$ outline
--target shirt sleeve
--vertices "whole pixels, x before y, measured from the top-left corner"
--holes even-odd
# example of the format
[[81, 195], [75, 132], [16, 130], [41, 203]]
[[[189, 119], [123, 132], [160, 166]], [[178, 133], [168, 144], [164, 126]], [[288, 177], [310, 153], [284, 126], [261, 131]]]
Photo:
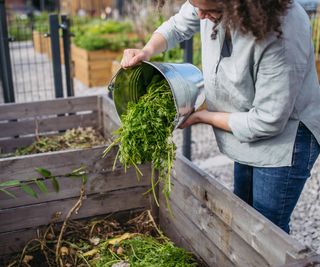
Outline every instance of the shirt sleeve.
[[166, 39], [167, 43], [167, 50], [168, 50], [176, 46], [176, 44], [189, 39], [197, 32], [200, 30], [200, 20], [196, 12], [196, 10], [187, 0], [182, 6], [179, 12], [161, 25], [155, 32], [160, 34]]
[[280, 134], [284, 129], [294, 109], [296, 99], [301, 89], [306, 70], [306, 64], [289, 64], [288, 61], [292, 62], [292, 60], [288, 60], [283, 39], [273, 38], [273, 40], [267, 44], [261, 53], [260, 59], [257, 68], [255, 84], [255, 96], [253, 102], [253, 107], [247, 112], [241, 112], [231, 113], [229, 119], [229, 125], [234, 136], [241, 142], [254, 142], [262, 139], [266, 139]]

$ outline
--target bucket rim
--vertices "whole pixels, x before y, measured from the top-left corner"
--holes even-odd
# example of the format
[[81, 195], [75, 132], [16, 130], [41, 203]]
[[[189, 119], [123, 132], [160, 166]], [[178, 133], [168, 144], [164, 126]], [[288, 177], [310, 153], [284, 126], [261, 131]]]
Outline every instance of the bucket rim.
[[[174, 129], [177, 129], [182, 122], [187, 119], [188, 116], [184, 116], [186, 117], [179, 123], [179, 109], [176, 98], [176, 95], [173, 89], [173, 85], [170, 81], [166, 76], [163, 71], [159, 68], [157, 64], [168, 64], [173, 65], [171, 64], [177, 65], [181, 64], [185, 65], [189, 65], [196, 69], [201, 73], [201, 70], [196, 66], [190, 63], [186, 62], [180, 63], [160, 62], [152, 62], [143, 60], [139, 64], [132, 67], [133, 68], [140, 65], [144, 63], [149, 65], [156, 69], [162, 76], [167, 82], [169, 84], [170, 90], [173, 96], [174, 106], [175, 104], [176, 113], [174, 121]], [[113, 93], [114, 89], [114, 81], [119, 74], [123, 71], [127, 70], [121, 67], [112, 78], [108, 86], [109, 90]], [[120, 122], [121, 122], [121, 117], [119, 114], [117, 109], [116, 108], [116, 112]]]

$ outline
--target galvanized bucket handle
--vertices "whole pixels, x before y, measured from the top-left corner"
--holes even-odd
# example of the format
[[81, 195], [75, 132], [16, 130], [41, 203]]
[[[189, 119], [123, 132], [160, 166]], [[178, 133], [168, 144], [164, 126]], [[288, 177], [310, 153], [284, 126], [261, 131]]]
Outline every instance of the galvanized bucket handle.
[[114, 81], [118, 74], [121, 70], [123, 68], [120, 68], [117, 72], [112, 78], [107, 86], [107, 91], [108, 89], [111, 94], [114, 90], [115, 88], [115, 83]]

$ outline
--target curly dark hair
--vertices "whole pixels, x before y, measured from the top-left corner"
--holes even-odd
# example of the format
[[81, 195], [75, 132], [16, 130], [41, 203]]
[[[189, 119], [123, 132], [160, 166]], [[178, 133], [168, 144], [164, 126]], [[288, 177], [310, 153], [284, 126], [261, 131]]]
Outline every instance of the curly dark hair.
[[[250, 33], [258, 40], [264, 39], [270, 32], [277, 32], [279, 39], [282, 35], [281, 26], [281, 16], [285, 15], [286, 12], [293, 0], [210, 0], [221, 7], [223, 11], [223, 15], [222, 22], [231, 28], [238, 29], [244, 34], [248, 34]], [[166, 0], [155, 0], [160, 8], [166, 3]], [[215, 39], [218, 31], [214, 28], [213, 31], [212, 38]]]

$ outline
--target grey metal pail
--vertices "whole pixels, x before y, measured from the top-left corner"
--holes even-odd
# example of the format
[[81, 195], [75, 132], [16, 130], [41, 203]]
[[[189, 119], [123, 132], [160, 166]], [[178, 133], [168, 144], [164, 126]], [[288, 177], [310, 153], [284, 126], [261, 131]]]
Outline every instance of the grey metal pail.
[[204, 102], [204, 94], [203, 89], [204, 85], [202, 73], [196, 66], [188, 63], [174, 64], [176, 63], [157, 63], [144, 61], [139, 66], [128, 69], [120, 69], [112, 80], [108, 87], [112, 92], [115, 105], [119, 118], [126, 110], [129, 102], [137, 102], [139, 98], [146, 93], [146, 89], [153, 76], [160, 73], [167, 81], [173, 94], [175, 104], [177, 112], [175, 120], [175, 127], [177, 127], [199, 106]]

